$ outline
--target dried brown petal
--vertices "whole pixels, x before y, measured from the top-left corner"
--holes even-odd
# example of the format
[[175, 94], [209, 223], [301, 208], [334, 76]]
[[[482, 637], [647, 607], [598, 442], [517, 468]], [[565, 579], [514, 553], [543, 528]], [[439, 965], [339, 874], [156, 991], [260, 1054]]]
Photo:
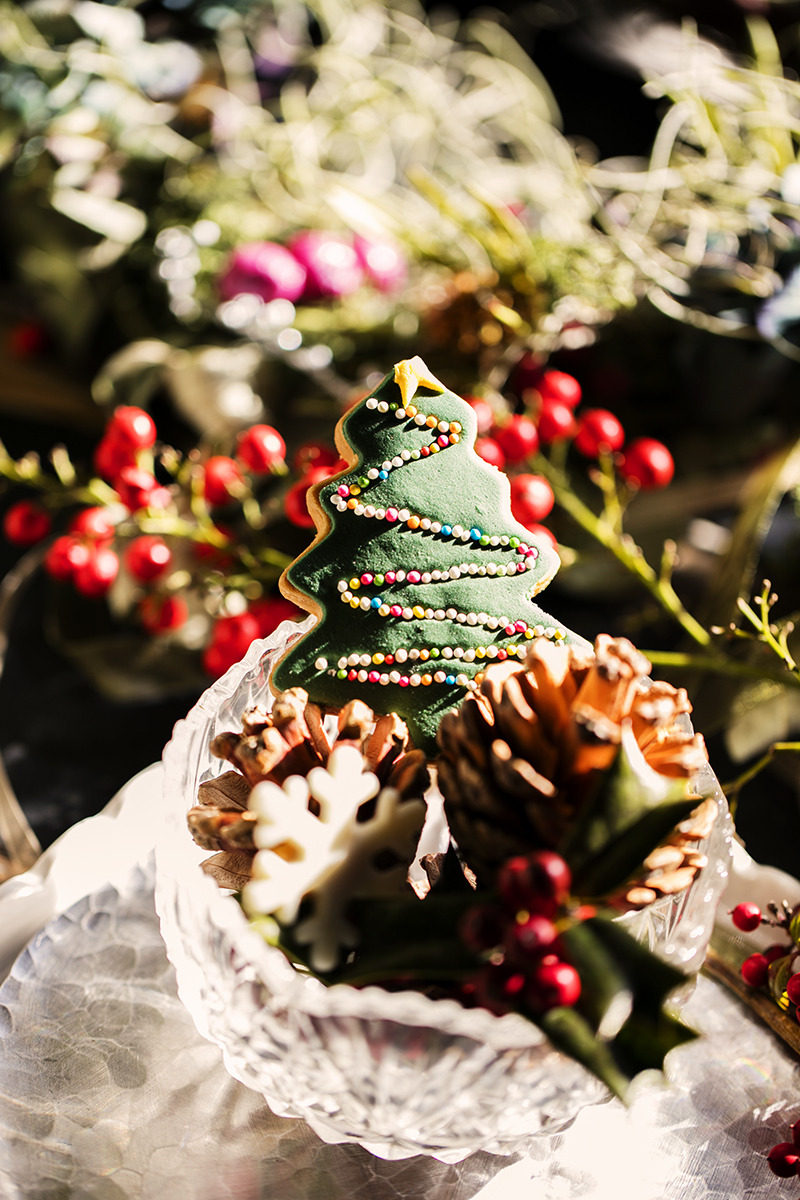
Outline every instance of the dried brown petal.
[[201, 865], [203, 871], [215, 880], [220, 887], [239, 891], [248, 883], [252, 875], [252, 865], [253, 855], [242, 852], [222, 852], [205, 860]]
[[242, 811], [248, 807], [248, 800], [251, 789], [246, 779], [236, 771], [227, 771], [217, 777], [201, 784], [198, 790], [198, 803], [223, 810], [228, 809]]

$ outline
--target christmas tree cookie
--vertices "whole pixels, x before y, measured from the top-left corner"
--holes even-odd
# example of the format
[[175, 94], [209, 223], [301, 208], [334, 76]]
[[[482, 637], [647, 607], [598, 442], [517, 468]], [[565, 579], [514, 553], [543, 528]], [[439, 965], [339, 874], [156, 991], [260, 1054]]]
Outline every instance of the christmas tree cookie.
[[357, 695], [377, 711], [398, 713], [407, 723], [416, 745], [432, 751], [440, 718], [478, 686], [488, 663], [521, 657], [532, 639], [542, 635], [559, 642], [588, 645], [536, 606], [532, 598], [550, 582], [560, 564], [555, 552], [512, 518], [508, 477], [482, 460], [473, 448], [478, 429], [472, 408], [438, 381], [418, 357], [399, 363], [371, 394], [348, 411], [336, 428], [337, 445], [349, 469], [311, 491], [308, 502], [318, 530], [314, 543], [285, 571], [280, 587], [286, 596], [318, 617], [317, 624], [280, 659], [271, 676], [274, 691], [301, 685], [315, 702], [338, 708]]

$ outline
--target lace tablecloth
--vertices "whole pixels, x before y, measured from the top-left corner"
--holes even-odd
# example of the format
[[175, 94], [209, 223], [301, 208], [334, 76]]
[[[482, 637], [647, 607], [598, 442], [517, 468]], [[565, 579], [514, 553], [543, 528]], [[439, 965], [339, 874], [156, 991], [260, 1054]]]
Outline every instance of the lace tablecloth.
[[6, 1200], [73, 1196], [95, 1200], [228, 1200], [517, 1200], [717, 1200], [797, 1195], [797, 1185], [771, 1175], [763, 1157], [800, 1113], [799, 1065], [791, 1052], [717, 984], [702, 977], [684, 1013], [704, 1037], [669, 1055], [669, 1084], [644, 1083], [629, 1110], [614, 1100], [582, 1111], [568, 1130], [535, 1138], [512, 1159], [476, 1154], [453, 1166], [421, 1157], [388, 1163], [353, 1145], [325, 1146], [303, 1122], [273, 1116], [260, 1097], [226, 1075], [219, 1051], [199, 1037], [176, 995], [174, 975], [164, 953], [153, 905], [153, 879], [148, 843], [160, 793], [159, 768], [151, 768], [131, 782], [104, 814], [70, 831], [31, 873], [0, 888], [0, 956], [9, 960], [31, 921], [57, 913], [27, 944], [0, 990], [0, 1195]]

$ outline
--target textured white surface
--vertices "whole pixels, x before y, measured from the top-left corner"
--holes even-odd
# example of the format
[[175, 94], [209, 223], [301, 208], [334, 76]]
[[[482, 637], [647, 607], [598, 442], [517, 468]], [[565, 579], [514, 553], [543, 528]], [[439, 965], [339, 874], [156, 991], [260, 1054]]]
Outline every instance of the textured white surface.
[[713, 982], [702, 978], [686, 1012], [706, 1037], [669, 1057], [670, 1086], [644, 1087], [627, 1113], [616, 1101], [585, 1109], [565, 1133], [534, 1138], [511, 1160], [480, 1153], [451, 1166], [423, 1157], [393, 1162], [376, 1159], [356, 1145], [325, 1146], [303, 1122], [274, 1116], [257, 1095], [228, 1076], [218, 1050], [200, 1037], [176, 995], [173, 971], [166, 959], [153, 907], [151, 872], [138, 867], [119, 890], [109, 886], [81, 900], [33, 939], [0, 991], [0, 1194], [6, 1200], [49, 1200], [56, 1196], [190, 1200], [479, 1200], [758, 1200], [793, 1193], [768, 1171], [763, 1156], [800, 1110], [798, 1064], [769, 1033]]
[[[31, 942], [0, 991], [0, 1195], [5, 1200], [52, 1200], [55, 1196], [157, 1200], [414, 1200], [737, 1200], [794, 1196], [797, 1185], [771, 1176], [763, 1157], [800, 1113], [800, 1078], [796, 1059], [719, 986], [702, 978], [684, 1014], [706, 1036], [669, 1057], [670, 1087], [645, 1088], [628, 1111], [614, 1101], [583, 1110], [564, 1133], [533, 1138], [511, 1159], [478, 1153], [453, 1166], [423, 1158], [384, 1162], [355, 1145], [327, 1146], [301, 1121], [274, 1116], [257, 1095], [228, 1076], [217, 1048], [202, 1040], [176, 995], [174, 973], [167, 962], [153, 907], [146, 829], [160, 807], [160, 765], [134, 778], [103, 814], [71, 829], [27, 876], [0, 887], [0, 952], [9, 957], [26, 941], [38, 914], [40, 924], [61, 911]], [[756, 864], [739, 850], [725, 908], [740, 898], [800, 898], [800, 883]]]

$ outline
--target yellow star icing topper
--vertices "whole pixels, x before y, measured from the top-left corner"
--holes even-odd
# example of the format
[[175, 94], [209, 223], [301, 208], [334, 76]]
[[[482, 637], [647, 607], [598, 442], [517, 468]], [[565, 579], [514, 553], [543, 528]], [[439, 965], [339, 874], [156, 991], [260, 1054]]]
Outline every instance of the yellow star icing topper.
[[419, 356], [396, 363], [394, 370], [394, 380], [400, 391], [404, 407], [411, 402], [420, 385], [434, 391], [443, 392], [448, 389], [432, 374]]

